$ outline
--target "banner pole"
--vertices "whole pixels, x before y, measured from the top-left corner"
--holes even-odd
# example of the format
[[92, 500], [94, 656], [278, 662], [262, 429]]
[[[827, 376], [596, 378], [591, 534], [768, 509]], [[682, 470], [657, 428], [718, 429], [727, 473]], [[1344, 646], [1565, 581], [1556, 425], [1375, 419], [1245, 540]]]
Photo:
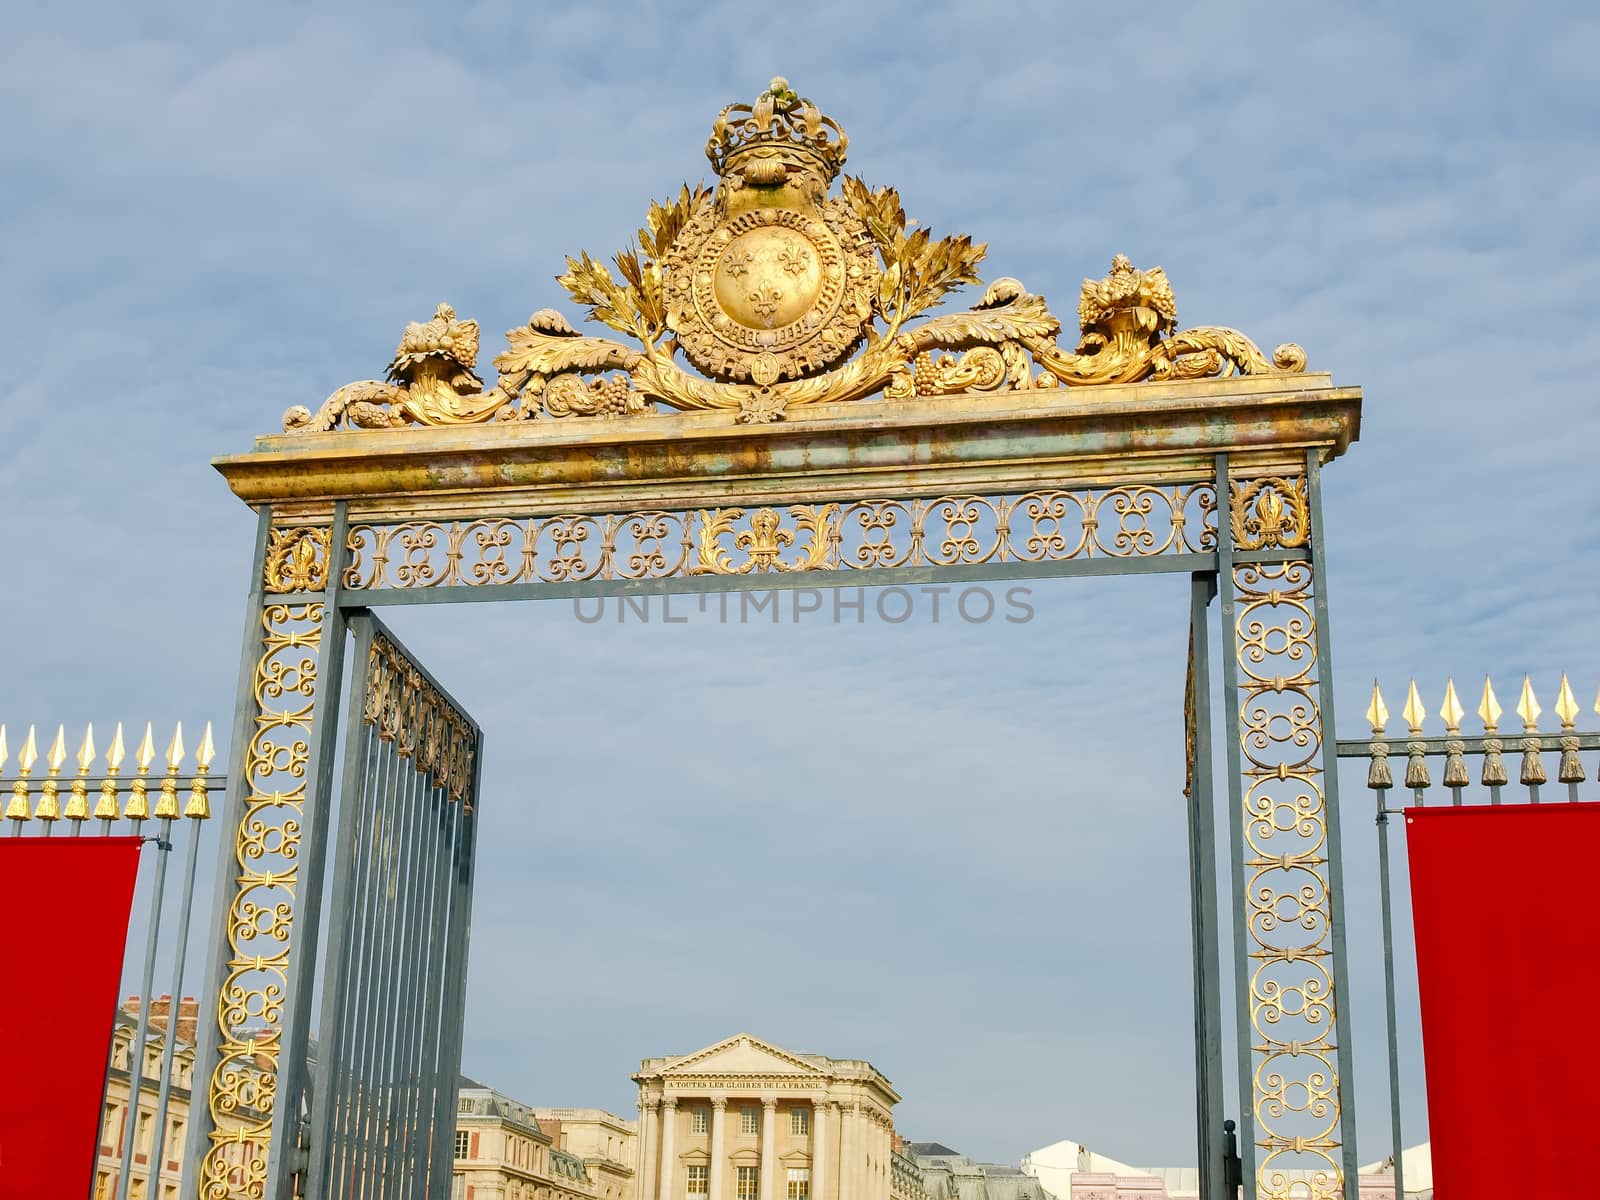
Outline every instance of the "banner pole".
[[144, 1077], [143, 1055], [148, 1032], [152, 990], [163, 900], [167, 860], [166, 854], [170, 847], [171, 818], [164, 818], [161, 835], [153, 839], [157, 849], [156, 872], [141, 989], [141, 1003], [129, 1064], [130, 1089], [117, 1191], [117, 1200], [128, 1200], [135, 1141], [137, 1137], [139, 1105]]
[[1389, 841], [1389, 822], [1386, 801], [1387, 788], [1376, 788], [1380, 881], [1380, 898], [1383, 950], [1389, 1078], [1389, 1094], [1396, 1200], [1405, 1200], [1397, 1028], [1397, 1014], [1393, 944]]

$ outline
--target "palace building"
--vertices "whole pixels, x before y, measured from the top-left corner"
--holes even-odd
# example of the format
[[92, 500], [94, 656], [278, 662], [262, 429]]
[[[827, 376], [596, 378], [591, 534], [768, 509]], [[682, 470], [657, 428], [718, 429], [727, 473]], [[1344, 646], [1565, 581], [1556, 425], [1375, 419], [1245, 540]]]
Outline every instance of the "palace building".
[[893, 1107], [901, 1099], [887, 1078], [868, 1061], [791, 1052], [742, 1033], [688, 1055], [646, 1059], [632, 1078], [639, 1086], [640, 1135], [638, 1200], [890, 1200], [895, 1190]]

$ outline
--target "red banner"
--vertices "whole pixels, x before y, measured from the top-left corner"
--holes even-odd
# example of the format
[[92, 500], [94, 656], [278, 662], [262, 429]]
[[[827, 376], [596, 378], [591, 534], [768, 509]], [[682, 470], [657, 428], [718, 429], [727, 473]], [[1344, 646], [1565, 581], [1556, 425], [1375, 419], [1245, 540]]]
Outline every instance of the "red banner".
[[97, 1154], [95, 1136], [120, 984], [130, 908], [139, 860], [140, 838], [3, 836], [0, 840], [0, 958], [5, 977], [0, 989], [0, 1198], [82, 1200], [91, 1193]]
[[1600, 1074], [1600, 1043], [1587, 1024], [1600, 981], [1600, 929], [1594, 879], [1600, 844], [1600, 804], [1553, 804], [1406, 809], [1406, 816], [1435, 1190], [1440, 1200], [1487, 1200], [1506, 1196], [1507, 1180], [1538, 1181], [1539, 1195], [1580, 1197], [1592, 1194], [1584, 1179], [1600, 1153], [1596, 1092]]

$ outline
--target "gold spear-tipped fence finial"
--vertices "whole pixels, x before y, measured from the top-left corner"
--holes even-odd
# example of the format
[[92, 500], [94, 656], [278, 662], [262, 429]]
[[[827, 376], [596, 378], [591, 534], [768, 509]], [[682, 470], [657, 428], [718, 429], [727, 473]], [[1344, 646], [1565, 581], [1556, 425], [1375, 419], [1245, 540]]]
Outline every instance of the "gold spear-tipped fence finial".
[[1380, 690], [1378, 681], [1375, 677], [1373, 684], [1371, 699], [1365, 715], [1372, 729], [1373, 735], [1383, 735], [1390, 715]]
[[3, 770], [4, 765], [9, 757], [9, 748], [7, 742], [6, 728], [4, 724], [0, 724], [0, 770]]
[[92, 814], [94, 818], [105, 821], [114, 821], [118, 816], [117, 801], [118, 788], [116, 779], [125, 757], [125, 748], [122, 722], [118, 722], [106, 756], [106, 776], [101, 785], [99, 798]]
[[153, 814], [159, 819], [171, 819], [180, 815], [177, 799], [177, 774], [183, 762], [185, 751], [182, 735], [182, 725], [180, 720], [177, 724], [166, 754], [166, 772], [160, 784], [160, 794]]
[[1490, 677], [1486, 676], [1481, 700], [1477, 712], [1481, 719], [1486, 733], [1497, 732], [1498, 722], [1503, 710], [1495, 694]]
[[31, 819], [29, 804], [30, 791], [28, 782], [38, 757], [35, 726], [31, 725], [18, 759], [18, 779], [13, 783], [12, 797], [8, 804], [5, 815], [9, 819], [23, 821]]
[[58, 796], [60, 771], [67, 758], [63, 725], [58, 725], [58, 730], [46, 756], [47, 776], [41, 787], [41, 794], [34, 814], [37, 819], [52, 821], [60, 819], [61, 811]]
[[152, 723], [148, 722], [142, 739], [135, 753], [135, 775], [130, 784], [130, 794], [124, 812], [124, 817], [133, 820], [149, 819], [150, 811], [147, 795], [147, 776], [155, 756]]
[[[28, 795], [24, 779], [29, 769], [23, 761], [26, 755], [26, 743], [24, 750], [19, 757], [19, 777], [13, 786], [13, 797], [8, 803], [4, 814], [7, 819], [18, 820], [28, 820], [30, 815], [27, 801]], [[5, 749], [4, 729], [0, 726], [0, 752]], [[0, 764], [4, 763], [6, 755], [0, 753]], [[30, 728], [30, 740], [33, 733]]]
[[[1578, 739], [1574, 734], [1576, 721], [1580, 712], [1567, 675], [1564, 671], [1561, 677], [1558, 696], [1555, 707], [1562, 731], [1560, 757], [1558, 763], [1558, 781], [1574, 785], [1584, 781], [1586, 777], [1578, 750]], [[1575, 788], [1572, 798], [1577, 799]]]
[[1370, 752], [1368, 787], [1376, 791], [1393, 787], [1392, 773], [1388, 762], [1389, 746], [1382, 740], [1389, 717], [1389, 712], [1382, 696], [1377, 679], [1375, 678], [1366, 717], [1372, 729], [1373, 739], [1369, 742]]
[[196, 772], [192, 780], [190, 795], [184, 811], [185, 817], [203, 819], [209, 818], [210, 812], [207, 790], [207, 776], [215, 754], [212, 725], [208, 721], [200, 744], [196, 751]]
[[1568, 676], [1564, 671], [1561, 677], [1558, 698], [1554, 708], [1563, 729], [1571, 729], [1575, 727], [1576, 719], [1580, 711], [1570, 686]]
[[[1441, 705], [1440, 714], [1446, 725], [1446, 759], [1442, 777], [1442, 785], [1456, 789], [1466, 786], [1471, 782], [1464, 759], [1465, 744], [1460, 737], [1460, 723], [1465, 714], [1453, 683], [1453, 677], [1449, 677], [1445, 694]], [[1458, 791], [1455, 795], [1455, 802], [1459, 802], [1460, 796]]]
[[1494, 691], [1491, 678], [1486, 675], [1481, 699], [1477, 711], [1484, 727], [1483, 755], [1480, 780], [1485, 787], [1497, 788], [1509, 782], [1503, 759], [1503, 741], [1498, 735], [1498, 723], [1503, 711]]
[[1446, 725], [1447, 734], [1454, 734], [1459, 733], [1460, 723], [1465, 714], [1462, 708], [1453, 683], [1453, 676], [1447, 679], [1447, 689], [1441, 705], [1440, 714]]
[[1410, 680], [1407, 700], [1402, 712], [1402, 716], [1407, 722], [1410, 734], [1420, 735], [1422, 731], [1422, 725], [1427, 715], [1426, 711], [1421, 701], [1415, 679]]
[[1521, 741], [1523, 755], [1519, 779], [1522, 784], [1535, 787], [1546, 782], [1547, 777], [1540, 753], [1543, 744], [1537, 734], [1537, 723], [1542, 710], [1531, 687], [1531, 677], [1525, 674], [1523, 686], [1516, 710], [1524, 725], [1524, 736]]
[[1525, 732], [1536, 732], [1538, 719], [1543, 711], [1532, 689], [1530, 676], [1525, 674], [1524, 680], [1516, 711], [1523, 721]]
[[1413, 677], [1409, 684], [1407, 699], [1401, 714], [1407, 723], [1411, 740], [1407, 744], [1407, 764], [1404, 785], [1415, 790], [1429, 787], [1431, 782], [1425, 756], [1426, 746], [1420, 739], [1427, 714], [1420, 698], [1416, 682]]
[[87, 776], [93, 765], [95, 754], [92, 722], [86, 726], [84, 738], [76, 757], [77, 771], [71, 785], [71, 795], [63, 814], [67, 819], [80, 822], [88, 819], [90, 814], [88, 803]]

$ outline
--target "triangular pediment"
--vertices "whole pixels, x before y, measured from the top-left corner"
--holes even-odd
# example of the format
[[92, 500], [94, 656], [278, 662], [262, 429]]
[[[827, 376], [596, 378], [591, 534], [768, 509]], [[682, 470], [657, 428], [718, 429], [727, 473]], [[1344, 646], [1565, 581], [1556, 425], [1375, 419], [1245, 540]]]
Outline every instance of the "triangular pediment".
[[755, 1075], [796, 1074], [822, 1076], [824, 1072], [803, 1058], [747, 1034], [740, 1034], [673, 1061], [662, 1069], [663, 1076], [694, 1075]]

